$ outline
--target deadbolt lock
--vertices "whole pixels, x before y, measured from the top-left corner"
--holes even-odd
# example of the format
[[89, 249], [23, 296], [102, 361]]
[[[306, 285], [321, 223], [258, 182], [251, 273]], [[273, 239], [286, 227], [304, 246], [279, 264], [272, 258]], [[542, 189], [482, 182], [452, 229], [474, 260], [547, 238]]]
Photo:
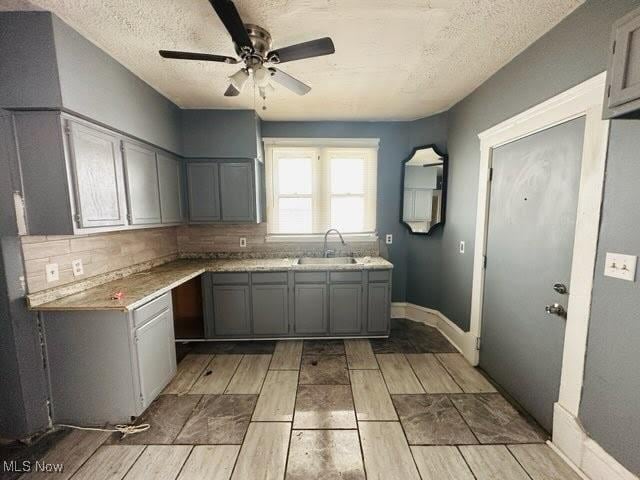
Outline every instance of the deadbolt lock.
[[555, 284], [554, 284], [553, 288], [557, 293], [562, 294], [566, 294], [568, 291], [567, 286], [561, 283], [557, 283]]

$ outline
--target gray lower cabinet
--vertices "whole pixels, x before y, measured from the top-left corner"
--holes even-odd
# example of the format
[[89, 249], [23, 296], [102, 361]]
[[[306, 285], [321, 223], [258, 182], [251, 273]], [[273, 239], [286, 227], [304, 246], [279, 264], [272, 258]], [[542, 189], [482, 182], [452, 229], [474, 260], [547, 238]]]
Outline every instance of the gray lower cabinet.
[[127, 423], [134, 417], [140, 415], [165, 387], [176, 373], [175, 341], [173, 327], [173, 313], [170, 293], [166, 293], [131, 312], [109, 311], [62, 311], [41, 313], [44, 334], [46, 363], [50, 382], [52, 419], [54, 423], [72, 423], [82, 425], [97, 425]]
[[283, 336], [289, 334], [288, 295], [288, 287], [285, 283], [284, 285], [252, 285], [252, 292], [253, 333], [256, 335], [271, 336]]
[[369, 283], [368, 287], [367, 320], [367, 332], [373, 334], [385, 334], [389, 332], [390, 324], [390, 287], [389, 283]]
[[329, 296], [330, 300], [330, 333], [335, 335], [344, 334], [356, 334], [361, 332], [362, 326], [362, 295], [363, 287], [361, 282], [357, 284], [331, 284]]
[[157, 153], [158, 185], [159, 183], [160, 203], [161, 223], [165, 224], [170, 223], [179, 223], [183, 221], [184, 213], [182, 198], [181, 161], [175, 157], [164, 153]]
[[214, 332], [216, 336], [232, 336], [247, 335], [251, 334], [251, 316], [250, 289], [248, 285], [214, 285], [213, 292]]
[[295, 294], [294, 309], [294, 333], [298, 335], [319, 335], [326, 334], [328, 330], [327, 291], [327, 286], [325, 282], [322, 284], [296, 284], [294, 290]]
[[156, 152], [147, 146], [123, 140], [122, 147], [125, 169], [130, 223], [134, 225], [155, 224], [161, 223], [160, 197], [158, 179], [158, 173], [156, 161]]
[[186, 165], [187, 172], [189, 215], [189, 221], [193, 223], [206, 223], [219, 221], [221, 218], [220, 201], [219, 180], [219, 167], [217, 163], [211, 162], [191, 162]]

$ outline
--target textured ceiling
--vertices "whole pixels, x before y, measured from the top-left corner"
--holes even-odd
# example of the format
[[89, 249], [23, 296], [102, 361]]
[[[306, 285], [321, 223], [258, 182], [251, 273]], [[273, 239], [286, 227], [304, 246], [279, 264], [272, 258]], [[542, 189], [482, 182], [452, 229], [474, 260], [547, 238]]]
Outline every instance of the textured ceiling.
[[[267, 111], [261, 111], [262, 102], [249, 87], [237, 98], [227, 98], [222, 95], [228, 84], [227, 77], [239, 69], [236, 65], [170, 60], [160, 58], [157, 49], [172, 49], [235, 55], [231, 40], [207, 0], [32, 0], [35, 6], [53, 12], [164, 95], [183, 108], [257, 108], [262, 118], [275, 120], [350, 119], [414, 119], [445, 110], [471, 92], [496, 71], [581, 4], [583, 0], [236, 0], [236, 5], [245, 23], [255, 23], [269, 30], [276, 48], [325, 36], [331, 36], [337, 49], [334, 55], [283, 64], [281, 68], [314, 88], [307, 96], [300, 97], [278, 86], [267, 98]], [[2, 0], [2, 8], [26, 8], [26, 0]]]

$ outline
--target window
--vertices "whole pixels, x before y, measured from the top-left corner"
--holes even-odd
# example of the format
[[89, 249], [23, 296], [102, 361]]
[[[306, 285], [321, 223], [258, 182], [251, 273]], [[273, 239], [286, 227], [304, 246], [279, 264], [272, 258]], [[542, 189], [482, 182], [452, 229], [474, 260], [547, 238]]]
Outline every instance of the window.
[[316, 140], [300, 140], [265, 139], [266, 153], [267, 218], [269, 236], [294, 236], [307, 237], [323, 234], [330, 228], [337, 228], [340, 232], [348, 234], [375, 234], [376, 224], [377, 140], [332, 139]]

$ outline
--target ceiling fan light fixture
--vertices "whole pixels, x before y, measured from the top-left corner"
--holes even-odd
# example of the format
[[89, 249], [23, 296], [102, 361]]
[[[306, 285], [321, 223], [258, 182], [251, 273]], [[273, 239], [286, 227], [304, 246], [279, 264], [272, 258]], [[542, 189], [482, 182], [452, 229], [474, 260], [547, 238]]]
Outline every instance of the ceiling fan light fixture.
[[230, 83], [236, 90], [241, 91], [249, 78], [249, 73], [244, 69], [240, 69], [239, 71], [229, 77]]

